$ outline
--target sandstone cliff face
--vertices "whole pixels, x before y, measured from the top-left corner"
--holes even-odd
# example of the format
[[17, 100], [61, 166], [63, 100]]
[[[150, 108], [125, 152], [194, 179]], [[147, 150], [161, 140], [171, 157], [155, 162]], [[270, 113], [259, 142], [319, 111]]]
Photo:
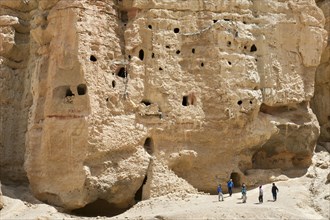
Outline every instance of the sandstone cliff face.
[[[117, 207], [129, 207], [139, 200], [175, 192], [214, 192], [215, 185], [232, 177], [237, 185], [244, 181], [250, 185], [266, 181], [265, 175], [251, 175], [258, 169], [275, 169], [283, 171], [308, 167], [319, 133], [319, 124], [309, 105], [314, 91], [314, 75], [327, 40], [327, 34], [324, 28], [325, 20], [321, 10], [311, 0], [295, 1], [256, 1], [240, 0], [234, 1], [114, 0], [101, 1], [93, 0], [80, 0], [24, 1], [2, 2], [0, 24], [2, 29], [1, 42], [2, 77], [1, 92], [1, 159], [1, 169], [8, 171], [16, 164], [25, 163], [25, 168], [33, 194], [41, 200], [70, 209], [80, 208], [91, 202], [104, 200]], [[19, 28], [25, 20], [27, 25], [23, 35]], [[17, 166], [15, 175], [24, 176]], [[20, 59], [24, 64], [18, 64], [11, 59]], [[19, 48], [22, 40], [26, 49]], [[24, 21], [19, 16], [27, 16]]]
[[28, 112], [32, 102], [29, 79], [29, 66], [28, 68], [30, 54], [29, 23], [31, 18], [29, 11], [37, 5], [27, 5], [19, 1], [1, 1], [0, 4], [0, 95], [0, 172], [1, 178], [19, 181], [26, 181], [26, 174], [23, 168], [25, 148], [25, 134], [27, 130], [28, 116]]
[[329, 42], [330, 28], [330, 2], [325, 0], [320, 0], [316, 2], [322, 10], [324, 14], [326, 19], [325, 28], [328, 32], [328, 42], [326, 47], [322, 55], [320, 63], [316, 71], [315, 84], [315, 93], [312, 102], [312, 106], [313, 110], [317, 116], [320, 126], [320, 133], [319, 142], [329, 150], [330, 150], [330, 107], [329, 103], [330, 97], [330, 46]]

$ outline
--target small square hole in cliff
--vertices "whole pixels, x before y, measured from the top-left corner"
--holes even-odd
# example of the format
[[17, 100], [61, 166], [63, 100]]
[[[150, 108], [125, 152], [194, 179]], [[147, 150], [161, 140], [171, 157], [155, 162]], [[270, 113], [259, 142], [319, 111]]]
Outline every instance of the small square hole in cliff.
[[121, 67], [118, 72], [117, 75], [118, 76], [122, 78], [126, 78], [127, 77], [127, 73], [125, 68], [123, 67]]
[[86, 94], [87, 88], [86, 84], [79, 84], [77, 87], [77, 91], [78, 95], [85, 95]]

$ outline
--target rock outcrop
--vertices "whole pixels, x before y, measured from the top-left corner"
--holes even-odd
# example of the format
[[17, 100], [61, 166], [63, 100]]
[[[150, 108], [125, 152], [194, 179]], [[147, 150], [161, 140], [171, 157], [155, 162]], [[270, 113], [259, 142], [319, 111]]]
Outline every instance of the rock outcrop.
[[330, 2], [325, 0], [316, 1], [318, 5], [322, 10], [324, 14], [326, 19], [325, 28], [328, 32], [328, 42], [326, 48], [322, 54], [320, 64], [316, 70], [315, 85], [315, 93], [311, 103], [313, 110], [317, 116], [320, 126], [320, 135], [319, 140], [320, 144], [327, 148], [326, 145], [330, 145], [330, 102], [327, 100], [330, 100], [330, 46], [329, 42], [330, 36]]
[[25, 172], [23, 168], [25, 149], [25, 135], [27, 130], [28, 118], [28, 112], [32, 102], [32, 98], [30, 88], [29, 60], [30, 56], [30, 22], [31, 18], [29, 11], [36, 7], [36, 3], [26, 4], [21, 1], [1, 1], [0, 4], [0, 176], [3, 181], [11, 180], [16, 182], [23, 182], [27, 181]]
[[0, 184], [0, 211], [4, 206], [4, 204], [2, 191], [1, 186], [1, 181]]
[[[15, 0], [2, 3], [0, 22], [2, 26], [1, 45], [2, 79], [0, 88], [1, 98], [1, 157], [6, 155], [7, 162], [0, 161], [2, 170], [24, 162], [27, 175], [32, 190], [37, 199], [69, 209], [77, 209], [95, 201], [107, 201], [112, 207], [125, 208], [140, 200], [170, 193], [214, 192], [217, 184], [232, 178], [237, 186], [244, 181], [250, 185], [270, 180], [263, 175], [254, 175], [256, 170], [271, 169], [282, 171], [307, 168], [311, 162], [311, 158], [319, 133], [319, 124], [309, 104], [314, 92], [314, 77], [327, 41], [327, 33], [324, 29], [325, 20], [322, 12], [312, 0], [293, 1], [267, 0], [259, 1], [239, 0], [235, 1], [113, 0], [79, 0], [75, 1], [57, 0]], [[20, 162], [12, 163], [11, 156]]]

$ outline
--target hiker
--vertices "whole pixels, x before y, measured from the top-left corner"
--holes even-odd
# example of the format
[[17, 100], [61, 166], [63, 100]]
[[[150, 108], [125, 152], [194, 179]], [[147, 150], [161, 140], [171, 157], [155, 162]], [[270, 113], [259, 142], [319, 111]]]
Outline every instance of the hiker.
[[279, 191], [277, 187], [276, 188], [275, 183], [273, 183], [272, 189], [273, 201], [275, 202], [277, 199], [277, 194]]
[[221, 185], [220, 183], [217, 188], [218, 195], [218, 199], [220, 202], [220, 197], [223, 202], [224, 200], [222, 190]]
[[243, 182], [241, 191], [242, 193], [242, 197], [243, 201], [241, 202], [246, 203], [247, 197], [247, 195], [246, 197], [247, 192], [246, 186]]
[[263, 203], [263, 192], [262, 185], [260, 185], [259, 188], [259, 203]]
[[233, 183], [232, 179], [230, 179], [227, 184], [229, 195], [232, 196], [232, 188], [234, 187], [234, 183]]

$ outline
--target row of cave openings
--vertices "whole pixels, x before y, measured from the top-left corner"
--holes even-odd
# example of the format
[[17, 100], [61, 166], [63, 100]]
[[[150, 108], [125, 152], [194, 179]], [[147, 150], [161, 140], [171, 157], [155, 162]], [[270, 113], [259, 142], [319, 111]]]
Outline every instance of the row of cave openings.
[[[189, 95], [185, 95], [182, 99], [182, 105], [184, 106], [195, 105], [196, 101], [196, 97], [193, 95], [194, 96]], [[117, 77], [126, 78], [128, 77], [127, 67], [120, 67], [116, 72]], [[123, 22], [125, 23], [128, 21], [127, 12], [124, 11], [120, 13], [120, 17]], [[140, 49], [138, 53], [138, 56], [141, 61], [143, 61], [145, 57], [144, 49]], [[257, 48], [255, 44], [253, 44], [250, 48], [250, 52], [256, 52]], [[98, 61], [95, 55], [91, 55], [90, 57], [90, 61], [94, 62]], [[180, 33], [180, 29], [176, 27], [176, 28], [173, 29], [173, 32], [177, 34]], [[112, 80], [111, 84], [112, 88], [116, 88], [116, 81]], [[233, 46], [231, 41], [227, 41], [227, 46], [229, 47]], [[193, 47], [191, 51], [193, 55], [194, 54], [196, 53], [196, 49], [194, 48]], [[201, 62], [199, 66], [204, 67], [205, 66], [205, 62]], [[147, 27], [148, 29], [152, 30], [152, 25], [149, 24]], [[153, 52], [151, 55], [151, 59], [155, 58], [155, 54]], [[236, 104], [241, 105], [243, 103], [241, 99]], [[180, 50], [176, 50], [176, 54], [180, 54], [181, 52]], [[164, 67], [159, 67], [159, 70], [162, 71]], [[132, 55], [128, 55], [128, 59], [130, 60]], [[231, 61], [227, 61], [229, 65], [232, 65]], [[169, 45], [164, 46], [168, 49], [170, 49]], [[214, 23], [218, 22], [218, 20], [213, 20]], [[244, 49], [248, 49], [248, 48], [245, 44]], [[230, 19], [223, 19], [226, 21], [230, 21]], [[250, 101], [250, 104], [252, 104], [252, 101]], [[115, 75], [114, 72], [113, 75]], [[238, 34], [237, 32], [236, 35]]]
[[[182, 98], [182, 105], [184, 106], [195, 105], [197, 101], [196, 97], [194, 93], [189, 93], [191, 94], [185, 95]], [[77, 86], [77, 89], [78, 95], [83, 95], [85, 94], [87, 89], [86, 84], [81, 84]], [[121, 67], [117, 72], [117, 76], [121, 77], [122, 78], [126, 78], [127, 76], [127, 72], [126, 67]], [[67, 88], [66, 94], [66, 98], [68, 96], [72, 96], [74, 95], [70, 89], [71, 88]], [[116, 82], [114, 79], [111, 84], [114, 89], [116, 86]], [[143, 103], [147, 106], [151, 104], [149, 101], [142, 101], [142, 103]], [[239, 105], [242, 105], [244, 101], [240, 100], [236, 103]], [[252, 100], [251, 99], [248, 103], [253, 104]], [[144, 53], [140, 51], [142, 58]]]
[[[195, 93], [191, 92], [193, 93], [189, 93], [188, 95], [184, 95], [182, 98], [182, 106], [189, 106], [193, 105], [192, 106], [196, 105], [197, 101], [197, 99]], [[148, 106], [152, 104], [149, 100], [142, 100], [141, 103], [142, 103], [146, 106]]]
[[[138, 57], [139, 57], [142, 62], [144, 58], [144, 53], [143, 49], [140, 49]], [[256, 52], [257, 50], [257, 48], [255, 44], [254, 44], [249, 48], [250, 52]], [[180, 31], [180, 29], [178, 28], [174, 28], [173, 31], [174, 33], [178, 34]], [[227, 47], [231, 47], [232, 46], [232, 42], [231, 41], [227, 41]], [[194, 54], [195, 54], [196, 50], [195, 48], [192, 48], [191, 52]], [[175, 54], [179, 55], [181, 52], [180, 50], [176, 50]], [[170, 45], [166, 45], [165, 47], [166, 49], [170, 49], [171, 48]], [[205, 65], [204, 62], [200, 63], [201, 68], [202, 67], [206, 66]], [[155, 58], [155, 54], [153, 52], [151, 55], [151, 58]], [[245, 51], [246, 50], [248, 49], [248, 46], [246, 45], [243, 47]], [[152, 30], [152, 25], [148, 25], [148, 29]], [[228, 61], [228, 64], [231, 65], [232, 65], [231, 61]], [[214, 24], [215, 23], [219, 20], [213, 20]], [[226, 21], [230, 21], [230, 19], [223, 19]], [[162, 67], [159, 67], [159, 70], [163, 70]], [[129, 60], [131, 57], [131, 55], [128, 55]], [[236, 32], [236, 35], [238, 35], [238, 32]], [[244, 21], [243, 23], [245, 23]]]
[[[124, 78], [126, 78], [128, 74], [125, 68], [123, 67], [117, 71], [117, 76]], [[138, 56], [141, 61], [143, 61], [145, 57], [144, 53], [145, 54], [143, 49], [140, 49], [139, 52]], [[97, 61], [97, 58], [93, 55], [90, 56], [90, 61], [95, 62]], [[250, 51], [253, 52], [257, 51], [257, 49], [255, 45], [253, 44], [251, 47]], [[193, 47], [191, 51], [194, 55], [196, 53], [196, 49], [194, 48]], [[202, 62], [200, 64], [201, 67], [204, 67], [206, 63]], [[156, 54], [152, 53], [151, 56], [152, 59], [154, 59]], [[176, 50], [176, 52], [175, 53], [179, 55], [181, 52], [180, 50]], [[229, 46], [231, 45], [231, 41], [227, 41], [227, 46]], [[229, 65], [233, 65], [231, 61], [227, 61]], [[159, 67], [159, 71], [163, 71], [163, 67]], [[168, 45], [164, 46], [168, 49], [170, 49], [170, 46]], [[131, 59], [131, 55], [128, 55], [128, 59], [130, 60]], [[248, 46], [244, 46], [244, 49], [248, 48], [246, 47]]]
[[[80, 96], [85, 95], [87, 91], [87, 87], [86, 84], [80, 84], [76, 87], [77, 93]], [[71, 86], [64, 86], [65, 90], [65, 97], [71, 97], [76, 95], [72, 92], [72, 91], [70, 87]]]
[[[120, 68], [118, 72], [117, 70], [117, 76], [124, 78], [126, 78], [128, 74], [125, 68]], [[143, 49], [140, 49], [138, 53], [138, 56], [141, 61], [143, 61], [145, 57], [145, 54]], [[256, 52], [257, 50], [257, 48], [255, 44], [254, 44], [249, 48], [250, 52]], [[95, 62], [97, 61], [97, 59], [94, 54], [90, 56], [90, 61]], [[180, 29], [178, 28], [174, 28], [173, 31], [175, 33], [179, 33], [180, 31]], [[232, 42], [231, 41], [227, 41], [227, 46], [230, 47], [232, 46]], [[196, 53], [196, 49], [194, 48], [191, 49], [192, 54], [194, 54]], [[179, 55], [181, 52], [180, 50], [176, 50], [175, 54]], [[166, 50], [171, 48], [170, 45], [165, 45]], [[201, 67], [204, 67], [206, 63], [202, 62], [200, 64]], [[154, 57], [155, 59], [155, 55], [153, 52], [151, 55], [152, 60]], [[152, 29], [152, 25], [148, 25], [148, 29]], [[248, 46], [244, 45], [244, 50], [248, 49]], [[229, 65], [232, 65], [231, 61], [227, 61]], [[131, 59], [131, 55], [128, 55], [128, 59], [130, 60]], [[163, 67], [159, 67], [159, 70], [162, 71], [163, 69]], [[219, 20], [214, 20], [212, 21], [216, 22]], [[227, 19], [223, 19], [227, 21], [229, 20]], [[125, 18], [128, 16], [124, 16]], [[127, 21], [126, 18], [125, 21]]]

